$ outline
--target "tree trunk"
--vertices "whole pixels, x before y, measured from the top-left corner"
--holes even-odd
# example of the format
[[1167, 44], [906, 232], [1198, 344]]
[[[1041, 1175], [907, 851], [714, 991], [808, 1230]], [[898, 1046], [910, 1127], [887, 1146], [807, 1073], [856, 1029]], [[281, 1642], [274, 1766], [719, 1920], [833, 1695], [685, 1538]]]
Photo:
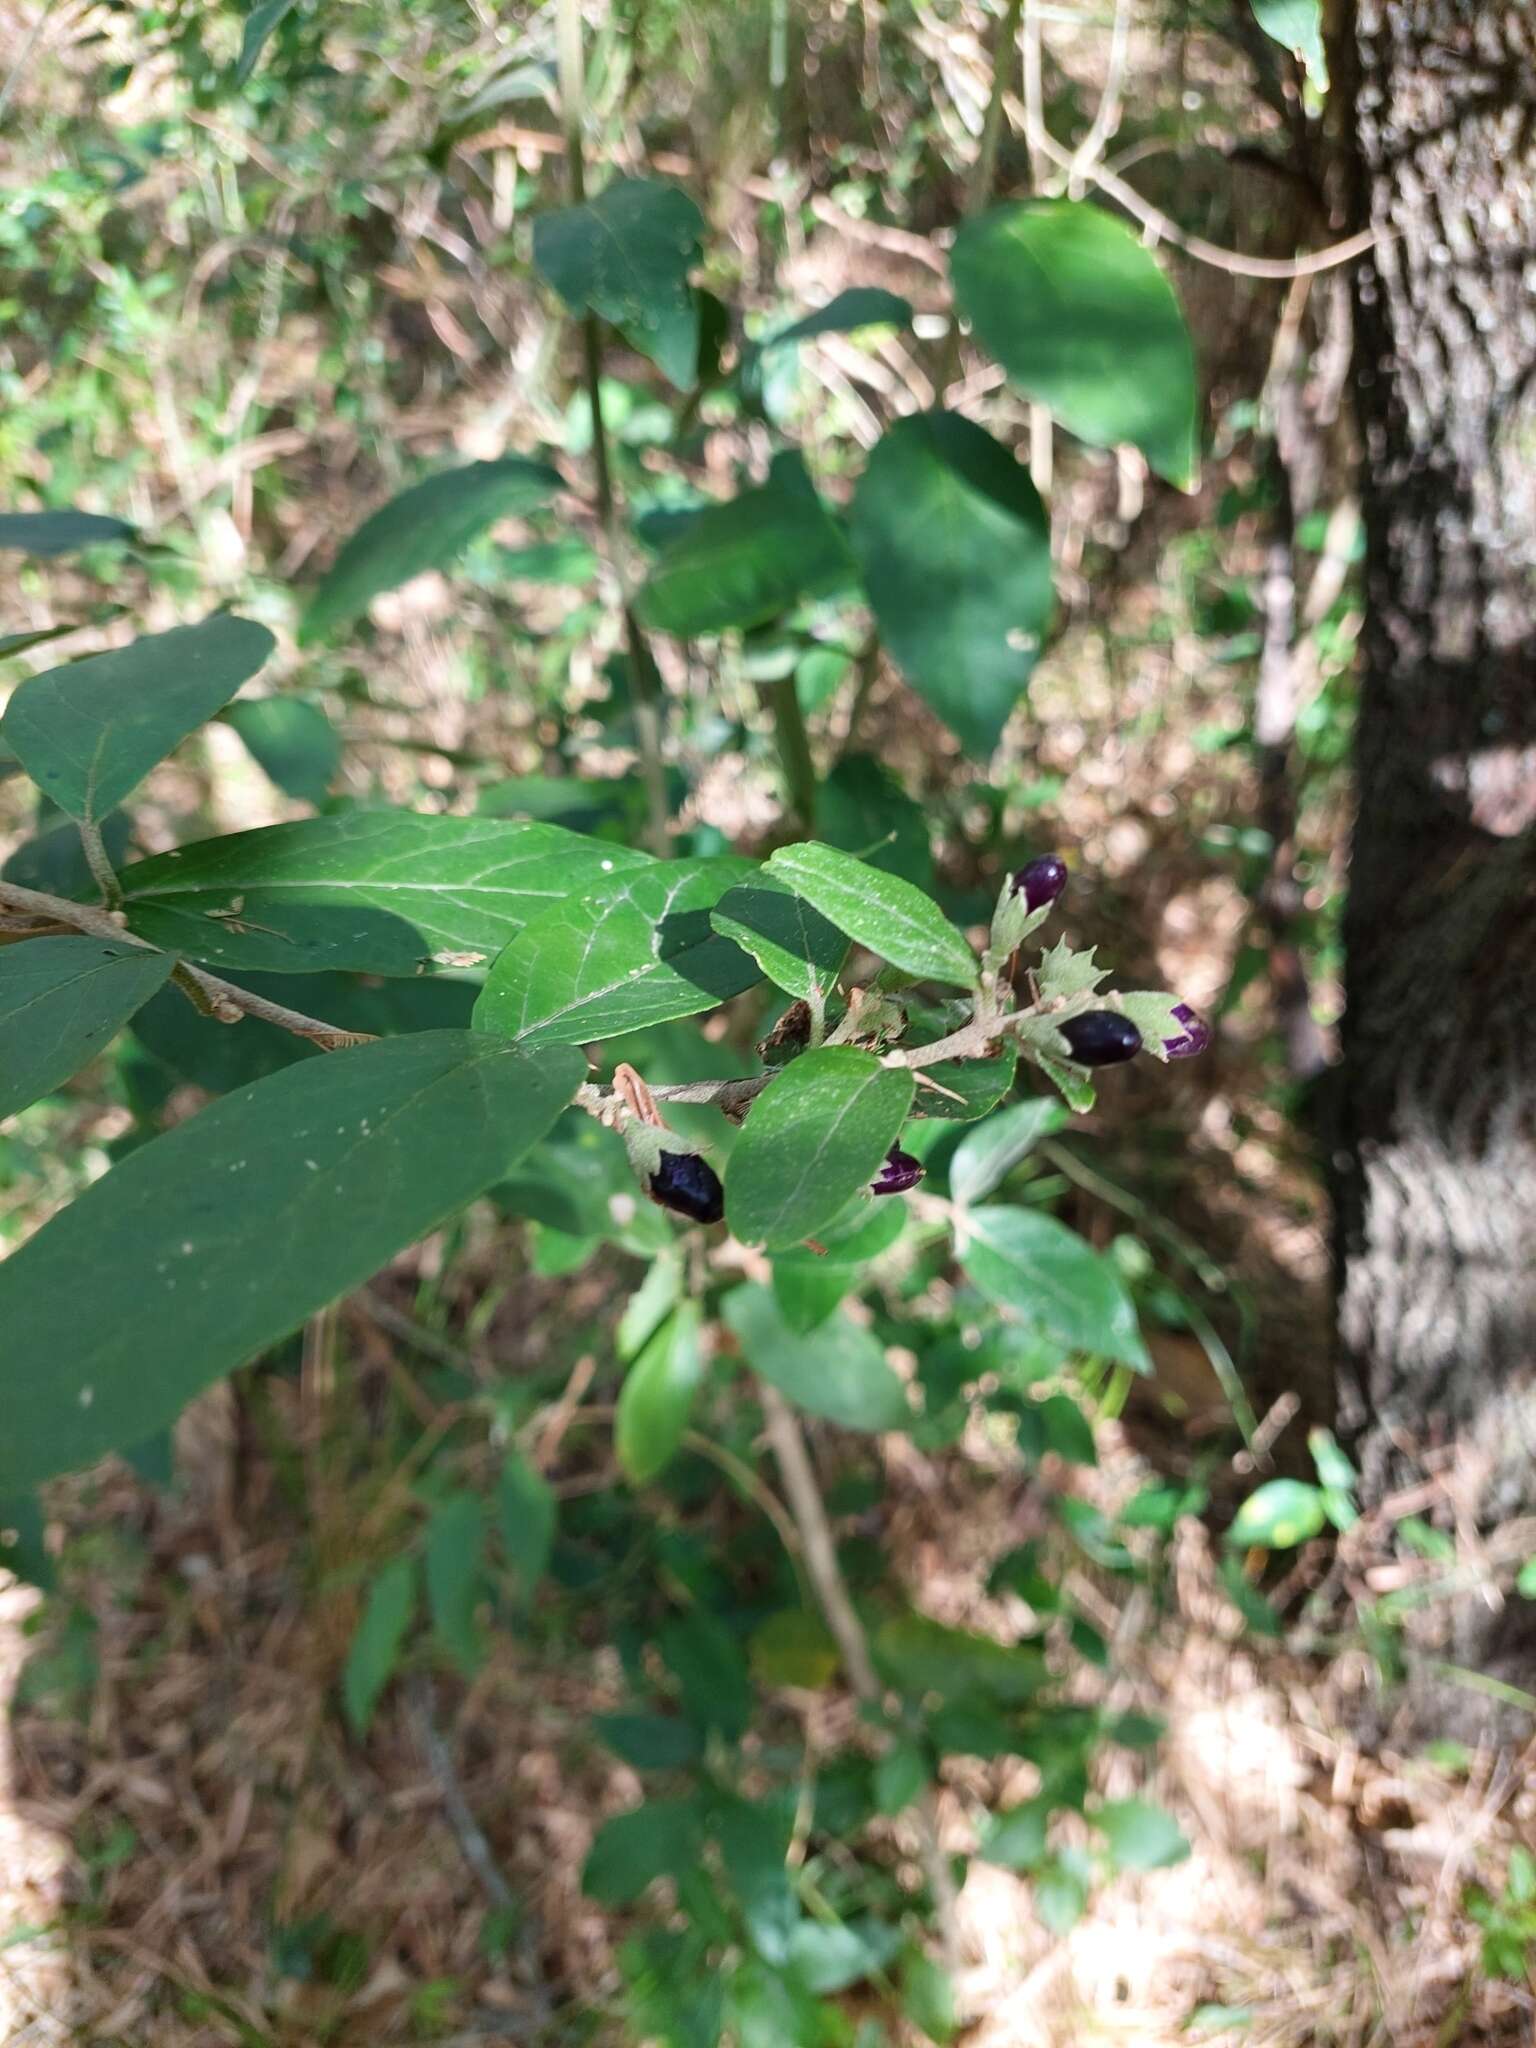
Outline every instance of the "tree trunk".
[[[1354, 275], [1356, 404], [1362, 433], [1367, 612], [1355, 761], [1358, 800], [1348, 908], [1342, 1123], [1335, 1151], [1343, 1414], [1360, 1452], [1368, 1500], [1437, 1465], [1463, 1541], [1536, 1507], [1536, 714], [1536, 0], [1339, 0], [1331, 26], [1332, 106], [1354, 213], [1382, 238]], [[1457, 1599], [1436, 1657], [1536, 1691], [1536, 1605], [1477, 1588]], [[1433, 1689], [1419, 1686], [1420, 1723], [1467, 1718], [1423, 1706]]]

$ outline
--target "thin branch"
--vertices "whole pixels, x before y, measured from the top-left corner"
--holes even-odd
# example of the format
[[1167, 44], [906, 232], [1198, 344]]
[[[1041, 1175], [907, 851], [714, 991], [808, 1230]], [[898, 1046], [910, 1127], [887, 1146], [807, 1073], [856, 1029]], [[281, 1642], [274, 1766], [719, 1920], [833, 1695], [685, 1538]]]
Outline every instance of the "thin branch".
[[[351, 1031], [276, 1003], [179, 959], [174, 977], [210, 1016], [224, 1023], [237, 1023], [243, 1015], [256, 1017], [309, 1040], [327, 1052], [365, 1043], [374, 1035]], [[123, 913], [77, 903], [46, 893], [0, 880], [0, 912], [9, 911], [36, 920], [36, 937], [60, 926], [115, 943], [157, 953], [164, 951], [127, 929]]]
[[1131, 9], [1130, 0], [1117, 0], [1103, 88], [1093, 122], [1075, 152], [1068, 176], [1068, 190], [1073, 194], [1092, 165], [1099, 161], [1108, 143], [1119, 129], [1123, 108], [1122, 94], [1129, 39]]

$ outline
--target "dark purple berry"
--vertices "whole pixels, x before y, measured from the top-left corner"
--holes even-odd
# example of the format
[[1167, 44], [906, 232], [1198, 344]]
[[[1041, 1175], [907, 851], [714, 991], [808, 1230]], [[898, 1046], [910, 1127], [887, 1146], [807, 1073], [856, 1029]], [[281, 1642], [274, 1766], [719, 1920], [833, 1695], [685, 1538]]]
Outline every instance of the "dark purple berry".
[[649, 1194], [659, 1204], [698, 1223], [706, 1224], [720, 1221], [725, 1211], [722, 1182], [707, 1161], [699, 1154], [663, 1152], [649, 1183]]
[[1172, 1015], [1182, 1028], [1178, 1035], [1163, 1038], [1163, 1052], [1169, 1060], [1195, 1057], [1204, 1052], [1210, 1045], [1212, 1038], [1211, 1026], [1190, 1006], [1181, 1002], [1173, 1006]]
[[905, 1193], [915, 1186], [924, 1178], [925, 1169], [921, 1162], [894, 1144], [888, 1152], [885, 1160], [870, 1189], [873, 1195], [891, 1195]]
[[1073, 1059], [1079, 1064], [1092, 1067], [1107, 1066], [1128, 1061], [1142, 1048], [1141, 1034], [1129, 1018], [1116, 1011], [1102, 1010], [1083, 1013], [1064, 1022], [1058, 1027], [1069, 1045]]
[[1010, 893], [1024, 896], [1027, 910], [1033, 912], [1055, 901], [1066, 887], [1068, 876], [1067, 864], [1057, 855], [1046, 855], [1031, 860], [1013, 875]]

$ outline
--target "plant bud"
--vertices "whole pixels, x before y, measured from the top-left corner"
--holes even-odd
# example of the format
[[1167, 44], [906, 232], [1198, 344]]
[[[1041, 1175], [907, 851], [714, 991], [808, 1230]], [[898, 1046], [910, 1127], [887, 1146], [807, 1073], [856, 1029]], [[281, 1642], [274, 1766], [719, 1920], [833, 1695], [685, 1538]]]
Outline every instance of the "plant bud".
[[1173, 1006], [1172, 1016], [1183, 1029], [1175, 1036], [1165, 1037], [1162, 1042], [1164, 1053], [1169, 1060], [1195, 1057], [1208, 1049], [1212, 1039], [1211, 1026], [1189, 1005], [1181, 1002]]
[[1054, 902], [1064, 891], [1068, 878], [1067, 864], [1058, 855], [1044, 855], [1031, 860], [1013, 875], [1010, 892], [1015, 896], [1022, 895], [1028, 910], [1033, 912]]
[[1087, 1012], [1066, 1020], [1057, 1027], [1070, 1048], [1072, 1058], [1081, 1065], [1092, 1067], [1108, 1066], [1130, 1060], [1142, 1047], [1141, 1033], [1129, 1018], [1116, 1011], [1100, 1010]]
[[725, 1213], [722, 1183], [706, 1159], [699, 1154], [662, 1151], [649, 1179], [648, 1194], [660, 1205], [701, 1224], [719, 1222]]
[[921, 1162], [895, 1144], [889, 1151], [879, 1173], [870, 1185], [872, 1195], [889, 1195], [905, 1193], [915, 1186], [924, 1178], [925, 1169]]

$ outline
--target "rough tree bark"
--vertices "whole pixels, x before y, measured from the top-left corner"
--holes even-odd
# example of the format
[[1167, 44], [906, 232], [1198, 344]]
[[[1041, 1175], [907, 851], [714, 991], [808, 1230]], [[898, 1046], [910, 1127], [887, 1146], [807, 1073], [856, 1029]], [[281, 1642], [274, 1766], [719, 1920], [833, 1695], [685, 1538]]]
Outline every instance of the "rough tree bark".
[[[1468, 1536], [1536, 1507], [1536, 635], [1536, 0], [1336, 0], [1330, 25], [1333, 117], [1357, 225], [1374, 224], [1382, 239], [1354, 276], [1355, 394], [1362, 435], [1367, 607], [1356, 758], [1358, 805], [1345, 933], [1348, 958], [1342, 1117], [1335, 1156], [1344, 1406], [1373, 1499], [1442, 1454], [1460, 1528]], [[1536, 1690], [1536, 1605], [1478, 1590], [1458, 1601], [1441, 1657]]]

